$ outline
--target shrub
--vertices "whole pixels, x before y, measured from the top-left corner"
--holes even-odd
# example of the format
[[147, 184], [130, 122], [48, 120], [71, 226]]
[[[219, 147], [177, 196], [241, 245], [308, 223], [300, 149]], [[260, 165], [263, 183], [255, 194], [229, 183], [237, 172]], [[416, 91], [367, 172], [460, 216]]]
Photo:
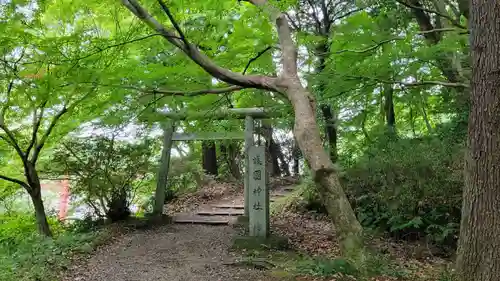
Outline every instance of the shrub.
[[[10, 212], [7, 214], [0, 214], [0, 243], [5, 250], [7, 246], [8, 247], [16, 248], [25, 238], [27, 234], [37, 233], [37, 226], [34, 215], [31, 213], [22, 213]], [[48, 221], [53, 232], [56, 235], [60, 233], [64, 230], [62, 225], [53, 217], [48, 217]]]
[[356, 163], [347, 168], [343, 180], [348, 195], [361, 223], [366, 227], [385, 230], [397, 238], [417, 238], [428, 237], [431, 241], [444, 245], [455, 245], [460, 220], [461, 194], [463, 182], [462, 171], [463, 147], [457, 143], [446, 142], [442, 139], [433, 138], [416, 139], [380, 140], [368, 149], [364, 155], [358, 159]]
[[[397, 239], [416, 239], [425, 238], [447, 250], [454, 247], [457, 239], [461, 212], [461, 201], [463, 181], [463, 162], [464, 148], [462, 131], [443, 126], [442, 130], [448, 133], [437, 132], [438, 137], [431, 137], [412, 139], [380, 137], [368, 147], [362, 155], [354, 160], [349, 158], [349, 163], [339, 172], [342, 184], [361, 223], [366, 228], [385, 231]], [[293, 207], [303, 211], [312, 211], [320, 213], [327, 213], [313, 184], [307, 179], [302, 186], [301, 201]]]
[[334, 259], [320, 256], [312, 257], [304, 257], [295, 265], [295, 272], [301, 275], [305, 275], [323, 277], [335, 277], [335, 280], [374, 280], [373, 277], [389, 276], [399, 278], [405, 276], [405, 272], [396, 264], [392, 262], [388, 256], [375, 254], [368, 252], [367, 254], [367, 258], [364, 264], [356, 266], [344, 259], [340, 258], [336, 258]]
[[67, 230], [54, 219], [50, 219], [51, 226], [54, 231], [54, 239], [48, 239], [38, 235], [32, 214], [16, 213], [12, 213], [8, 216], [4, 215], [0, 215], [0, 280], [3, 281], [17, 280], [22, 281], [49, 281], [56, 280], [57, 274], [69, 265], [71, 255], [77, 252], [88, 252], [94, 249], [98, 237], [102, 237], [103, 232], [95, 232], [83, 234]]
[[106, 217], [113, 221], [123, 220], [131, 214], [130, 206], [137, 193], [150, 193], [155, 177], [157, 160], [154, 156], [154, 141], [147, 139], [139, 143], [131, 143], [104, 137], [93, 137], [86, 139], [69, 139], [60, 148], [55, 151], [52, 161], [53, 165], [52, 173], [57, 174], [68, 173], [72, 180], [72, 195], [81, 199], [82, 203], [92, 207], [97, 216]]
[[296, 269], [297, 273], [306, 275], [326, 277], [333, 276], [340, 273], [340, 274], [354, 276], [359, 275], [359, 273], [355, 266], [354, 266], [344, 259], [339, 258], [337, 259], [332, 259], [321, 257], [314, 257], [305, 259], [298, 263]]
[[168, 178], [168, 187], [165, 199], [166, 201], [170, 201], [183, 193], [193, 192], [203, 185], [204, 177], [204, 173], [199, 161], [199, 155], [195, 153], [190, 153], [189, 155], [178, 157], [172, 157], [171, 160]]

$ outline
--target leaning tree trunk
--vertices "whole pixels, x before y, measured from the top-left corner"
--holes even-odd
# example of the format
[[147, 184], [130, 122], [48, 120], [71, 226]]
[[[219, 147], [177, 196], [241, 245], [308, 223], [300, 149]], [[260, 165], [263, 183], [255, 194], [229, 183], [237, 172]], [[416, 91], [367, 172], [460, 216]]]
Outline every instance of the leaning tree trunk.
[[465, 185], [463, 193], [462, 216], [457, 260], [458, 280], [463, 281], [487, 281], [498, 280], [500, 273], [500, 218], [498, 214], [500, 207], [500, 87], [500, 2], [496, 0], [471, 0], [471, 39], [472, 61], [471, 105], [468, 130], [468, 151], [465, 161]]
[[295, 115], [294, 134], [298, 145], [311, 170], [323, 203], [327, 210], [329, 216], [333, 221], [336, 227], [342, 253], [347, 257], [352, 259], [357, 262], [362, 262], [365, 257], [362, 238], [362, 228], [342, 188], [337, 174], [334, 168], [334, 164], [324, 149], [322, 143], [320, 136], [320, 131], [316, 121], [314, 102], [310, 93], [302, 86], [298, 77], [293, 77], [288, 81], [286, 94], [294, 108]]

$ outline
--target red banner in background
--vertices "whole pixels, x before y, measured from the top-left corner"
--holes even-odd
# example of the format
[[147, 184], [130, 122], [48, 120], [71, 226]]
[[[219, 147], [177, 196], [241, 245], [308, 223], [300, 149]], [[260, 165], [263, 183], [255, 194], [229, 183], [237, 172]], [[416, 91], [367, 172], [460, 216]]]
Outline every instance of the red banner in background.
[[59, 220], [63, 220], [66, 218], [68, 209], [69, 199], [70, 190], [68, 177], [67, 179], [67, 177], [63, 180], [62, 181], [62, 185], [63, 189], [60, 195], [59, 214], [58, 216]]

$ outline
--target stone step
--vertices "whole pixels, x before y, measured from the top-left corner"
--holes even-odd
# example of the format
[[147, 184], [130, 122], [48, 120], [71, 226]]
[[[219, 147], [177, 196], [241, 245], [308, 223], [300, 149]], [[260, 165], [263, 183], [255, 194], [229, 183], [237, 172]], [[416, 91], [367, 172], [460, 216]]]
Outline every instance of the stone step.
[[196, 224], [215, 225], [227, 225], [229, 224], [229, 220], [208, 221], [200, 219], [174, 219], [174, 221], [172, 222], [179, 224]]
[[244, 215], [244, 211], [240, 209], [236, 209], [234, 210], [224, 210], [206, 211], [201, 211], [197, 212], [197, 215], [204, 216], [235, 216]]
[[279, 193], [274, 193], [276, 194], [271, 194], [272, 197], [284, 197], [288, 195], [289, 194]]
[[186, 215], [175, 215], [177, 216], [173, 216], [172, 220], [174, 223], [185, 224], [198, 224], [217, 225], [227, 225], [230, 223], [230, 219], [223, 218], [217, 217], [204, 216]]
[[213, 205], [212, 207], [216, 208], [225, 209], [244, 209], [244, 205], [224, 205], [220, 204], [222, 205]]
[[287, 187], [283, 189], [284, 191], [289, 192], [295, 191], [295, 188], [291, 187]]

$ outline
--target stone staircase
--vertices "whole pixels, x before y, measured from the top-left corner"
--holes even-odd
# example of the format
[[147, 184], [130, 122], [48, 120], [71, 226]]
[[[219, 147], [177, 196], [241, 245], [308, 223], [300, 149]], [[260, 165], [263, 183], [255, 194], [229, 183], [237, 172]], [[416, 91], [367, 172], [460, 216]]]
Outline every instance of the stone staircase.
[[[238, 216], [244, 215], [244, 206], [243, 199], [239, 197], [239, 200], [225, 201], [200, 206], [198, 210], [188, 213], [181, 213], [175, 214], [172, 218], [174, 223], [183, 224], [196, 224], [219, 225], [229, 225], [237, 222]], [[278, 199], [286, 196], [295, 189], [291, 187], [286, 187], [279, 190], [271, 192], [270, 197], [270, 202], [274, 202]]]

